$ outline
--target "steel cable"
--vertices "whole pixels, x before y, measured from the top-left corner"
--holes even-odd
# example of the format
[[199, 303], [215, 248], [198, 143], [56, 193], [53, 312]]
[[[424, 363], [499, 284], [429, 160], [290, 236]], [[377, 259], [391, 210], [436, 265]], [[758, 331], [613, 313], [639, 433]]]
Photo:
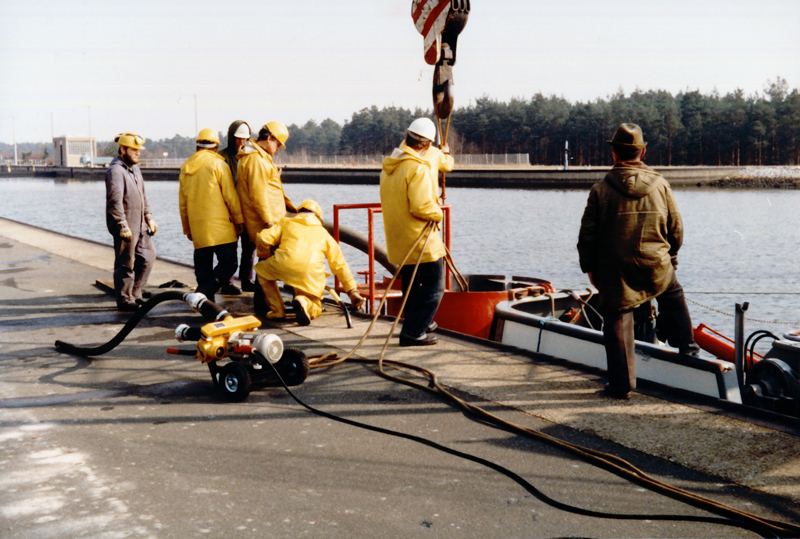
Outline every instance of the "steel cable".
[[[750, 321], [755, 322], [768, 324], [785, 325], [800, 326], [800, 322], [795, 322], [773, 321], [759, 319], [749, 318], [745, 318], [746, 321]], [[703, 304], [691, 299], [691, 298], [686, 297], [687, 301], [711, 311], [727, 316], [731, 317], [735, 317], [735, 315]]]

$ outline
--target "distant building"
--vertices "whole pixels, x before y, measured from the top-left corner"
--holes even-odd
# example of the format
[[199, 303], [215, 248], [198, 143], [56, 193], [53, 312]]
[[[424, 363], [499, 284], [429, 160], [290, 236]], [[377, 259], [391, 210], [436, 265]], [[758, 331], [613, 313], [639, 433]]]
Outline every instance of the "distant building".
[[84, 137], [59, 137], [53, 139], [53, 166], [72, 167], [89, 166], [96, 160], [96, 142], [94, 138]]

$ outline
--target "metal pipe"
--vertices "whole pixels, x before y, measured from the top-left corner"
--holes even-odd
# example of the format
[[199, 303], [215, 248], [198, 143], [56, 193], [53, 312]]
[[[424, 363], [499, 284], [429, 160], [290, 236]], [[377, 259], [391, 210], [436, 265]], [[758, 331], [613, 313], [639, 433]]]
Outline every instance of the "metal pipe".
[[749, 307], [749, 302], [735, 305], [735, 366], [738, 385], [741, 393], [743, 391], [745, 370], [744, 372], [745, 345], [744, 334], [745, 313]]
[[[342, 225], [338, 225], [338, 234], [334, 234], [333, 225], [326, 221], [324, 225], [325, 227], [337, 241], [351, 246], [366, 254], [368, 252], [369, 238], [359, 231]], [[383, 245], [375, 245], [375, 260], [392, 274], [394, 274], [397, 268], [388, 261], [388, 254]], [[338, 212], [335, 212], [335, 218], [337, 220]]]

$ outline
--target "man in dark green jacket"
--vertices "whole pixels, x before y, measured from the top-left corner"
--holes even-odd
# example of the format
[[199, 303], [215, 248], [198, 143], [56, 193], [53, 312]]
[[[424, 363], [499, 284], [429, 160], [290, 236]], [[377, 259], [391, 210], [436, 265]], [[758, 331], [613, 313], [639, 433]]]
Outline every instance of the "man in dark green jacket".
[[677, 255], [683, 240], [682, 221], [670, 187], [663, 177], [642, 162], [646, 149], [640, 126], [626, 123], [618, 128], [610, 143], [615, 164], [603, 180], [593, 185], [582, 220], [578, 248], [581, 268], [600, 292], [600, 306], [604, 316], [604, 344], [606, 349], [609, 381], [605, 391], [611, 397], [628, 398], [629, 391], [636, 388], [636, 366], [633, 309], [652, 299], [657, 299], [660, 312], [657, 327], [658, 336], [684, 354], [696, 354], [699, 348], [694, 342], [690, 317], [681, 285], [676, 279]]

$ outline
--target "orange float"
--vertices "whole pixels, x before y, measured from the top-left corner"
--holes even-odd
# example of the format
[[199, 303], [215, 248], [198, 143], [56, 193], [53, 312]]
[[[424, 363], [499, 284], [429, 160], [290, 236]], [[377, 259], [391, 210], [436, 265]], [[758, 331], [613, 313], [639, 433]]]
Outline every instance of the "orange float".
[[[695, 342], [704, 350], [710, 353], [720, 359], [734, 363], [735, 361], [735, 341], [702, 323], [693, 329]], [[763, 358], [758, 354], [753, 354], [757, 361]], [[752, 364], [752, 357], [748, 363]]]

